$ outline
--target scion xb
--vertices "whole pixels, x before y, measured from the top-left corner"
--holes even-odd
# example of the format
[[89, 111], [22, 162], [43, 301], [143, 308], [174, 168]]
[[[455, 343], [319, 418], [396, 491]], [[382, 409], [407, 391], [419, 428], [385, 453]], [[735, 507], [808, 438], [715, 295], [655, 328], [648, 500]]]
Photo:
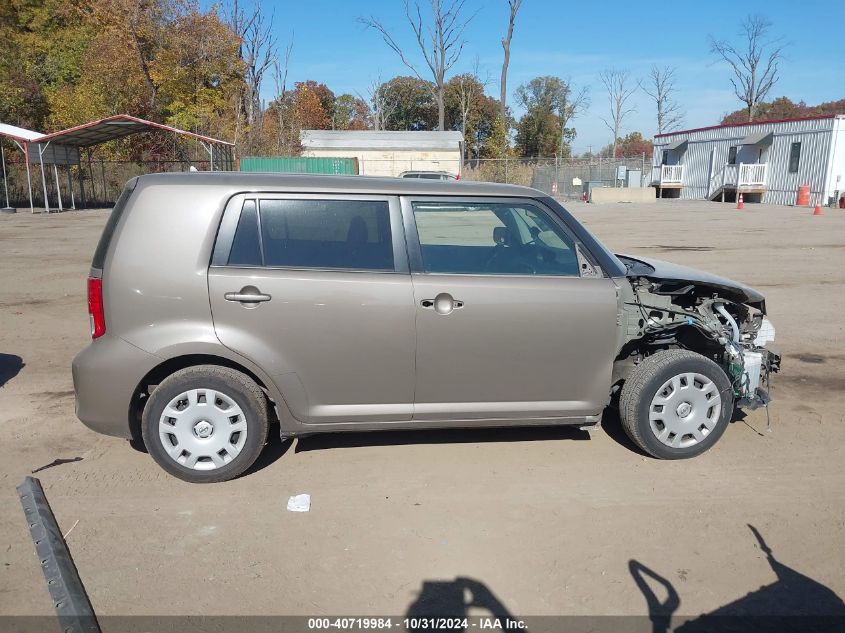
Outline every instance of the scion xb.
[[242, 474], [258, 458], [272, 425], [285, 438], [324, 432], [419, 428], [561, 425], [596, 428], [608, 403], [618, 406], [623, 427], [640, 449], [658, 458], [688, 458], [704, 452], [722, 436], [736, 406], [766, 405], [769, 374], [778, 370], [779, 355], [769, 346], [775, 335], [761, 294], [734, 281], [664, 262], [613, 254], [554, 199], [532, 188], [485, 183], [299, 175], [192, 173], [141, 176], [129, 182], [110, 215], [94, 255], [87, 289], [93, 341], [72, 361], [77, 416], [94, 431], [143, 441], [152, 458], [172, 475], [191, 482], [219, 482]]

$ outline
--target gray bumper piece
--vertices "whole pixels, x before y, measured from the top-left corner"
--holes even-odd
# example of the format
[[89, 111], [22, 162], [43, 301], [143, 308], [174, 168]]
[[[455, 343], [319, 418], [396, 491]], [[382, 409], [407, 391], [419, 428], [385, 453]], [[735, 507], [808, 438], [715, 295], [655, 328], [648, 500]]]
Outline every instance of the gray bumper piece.
[[100, 633], [100, 627], [66, 544], [49, 504], [39, 479], [27, 476], [17, 490], [38, 556], [58, 618], [59, 630], [65, 633]]

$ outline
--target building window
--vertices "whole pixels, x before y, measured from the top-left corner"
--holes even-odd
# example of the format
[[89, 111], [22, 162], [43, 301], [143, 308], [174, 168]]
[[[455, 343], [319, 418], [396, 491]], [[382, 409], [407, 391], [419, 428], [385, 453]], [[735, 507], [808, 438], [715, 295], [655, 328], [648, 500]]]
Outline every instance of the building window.
[[662, 165], [668, 165], [669, 163], [669, 154], [668, 150], [663, 150], [662, 155]]
[[737, 150], [737, 146], [731, 146], [729, 149], [728, 164], [732, 165], [736, 165]]
[[797, 173], [799, 168], [801, 148], [801, 142], [793, 142], [791, 145], [789, 160], [789, 165], [788, 169], [789, 173]]

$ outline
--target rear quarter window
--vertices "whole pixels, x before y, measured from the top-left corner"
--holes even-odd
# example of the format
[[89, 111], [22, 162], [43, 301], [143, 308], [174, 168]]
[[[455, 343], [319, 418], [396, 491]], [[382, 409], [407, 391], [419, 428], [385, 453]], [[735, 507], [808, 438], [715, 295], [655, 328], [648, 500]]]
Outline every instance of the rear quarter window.
[[104, 265], [105, 258], [117, 225], [137, 184], [137, 178], [134, 178], [127, 183], [115, 204], [106, 223], [95, 251], [92, 263], [92, 268], [102, 270]]

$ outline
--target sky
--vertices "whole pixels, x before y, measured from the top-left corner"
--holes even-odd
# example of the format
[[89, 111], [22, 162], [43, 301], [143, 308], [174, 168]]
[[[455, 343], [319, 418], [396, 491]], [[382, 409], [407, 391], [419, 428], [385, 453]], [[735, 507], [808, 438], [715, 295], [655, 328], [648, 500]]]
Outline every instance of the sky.
[[[845, 59], [839, 31], [845, 20], [845, 2], [834, 0], [772, 0], [757, 2], [672, 0], [638, 4], [614, 0], [567, 2], [563, 0], [523, 0], [513, 38], [508, 79], [508, 106], [515, 106], [514, 89], [538, 75], [555, 75], [569, 80], [577, 87], [588, 87], [591, 106], [571, 124], [578, 130], [572, 152], [596, 151], [611, 141], [611, 134], [602, 121], [609, 111], [608, 98], [597, 76], [607, 67], [628, 71], [632, 81], [646, 77], [652, 64], [677, 67], [676, 98], [685, 113], [684, 129], [716, 124], [726, 114], [742, 106], [731, 90], [729, 69], [709, 53], [708, 36], [735, 40], [743, 17], [751, 12], [764, 15], [773, 23], [772, 34], [788, 42], [778, 81], [770, 94], [812, 104], [845, 98]], [[336, 93], [364, 94], [372, 81], [410, 73], [377, 33], [357, 21], [362, 16], [374, 16], [386, 25], [415, 61], [421, 62], [400, 0], [372, 0], [360, 2], [332, 0], [261, 2], [264, 12], [273, 13], [275, 33], [282, 48], [293, 40], [288, 83], [310, 79], [325, 83]], [[489, 77], [487, 93], [498, 98], [503, 53], [500, 41], [507, 27], [508, 9], [507, 0], [465, 0], [465, 12], [476, 14], [466, 31], [463, 55], [451, 74], [472, 71], [477, 59], [481, 77]], [[638, 131], [650, 138], [655, 132], [655, 108], [649, 97], [639, 90], [630, 101], [637, 109], [623, 123], [623, 133]], [[273, 83], [267, 80], [264, 92], [269, 99]]]

